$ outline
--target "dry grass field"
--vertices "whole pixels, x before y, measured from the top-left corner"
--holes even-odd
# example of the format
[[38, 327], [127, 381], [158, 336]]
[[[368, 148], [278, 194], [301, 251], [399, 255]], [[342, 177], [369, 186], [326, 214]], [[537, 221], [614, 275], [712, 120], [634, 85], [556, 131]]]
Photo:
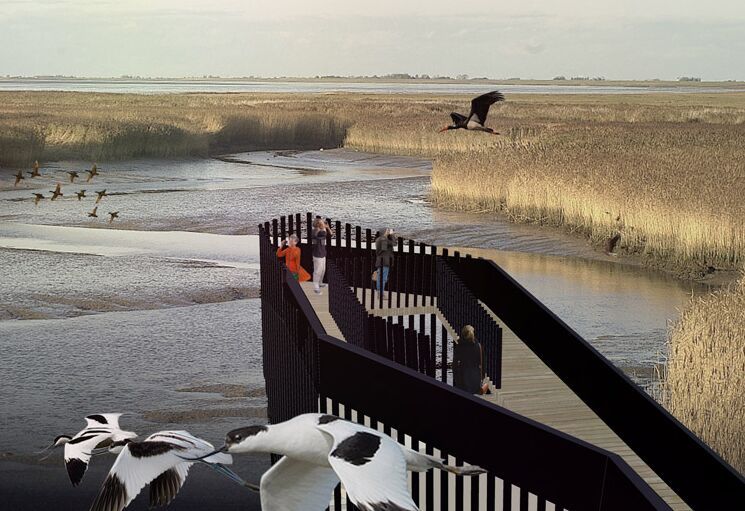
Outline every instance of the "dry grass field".
[[684, 312], [670, 334], [668, 362], [661, 376], [659, 398], [669, 410], [741, 473], [745, 473], [745, 429], [743, 425], [743, 413], [745, 409], [745, 279], [741, 279], [737, 284], [728, 289], [722, 289], [708, 296], [695, 299]]

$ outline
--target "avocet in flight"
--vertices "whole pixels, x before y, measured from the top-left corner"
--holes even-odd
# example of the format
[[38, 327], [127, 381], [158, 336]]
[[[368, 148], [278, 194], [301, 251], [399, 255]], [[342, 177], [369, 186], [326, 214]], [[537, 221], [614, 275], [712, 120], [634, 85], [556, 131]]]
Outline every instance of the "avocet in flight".
[[224, 465], [232, 463], [232, 455], [221, 452], [216, 452], [212, 444], [185, 431], [162, 431], [151, 435], [141, 442], [132, 441], [124, 445], [105, 480], [99, 493], [91, 507], [91, 511], [121, 511], [137, 496], [145, 485], [150, 484], [150, 507], [166, 505], [172, 501], [184, 483], [190, 468], [196, 461], [206, 465], [239, 484], [254, 490], [259, 489], [246, 482]]
[[457, 467], [448, 465], [439, 458], [414, 451], [376, 430], [331, 415], [311, 413], [301, 415], [284, 422], [267, 426], [250, 426], [228, 432], [224, 446], [208, 456], [223, 452], [236, 453], [258, 452], [279, 454], [285, 456], [263, 475], [260, 482], [260, 498], [263, 511], [322, 511], [328, 507], [334, 489], [341, 480], [351, 501], [359, 508], [366, 511], [383, 510], [418, 511], [408, 489], [407, 471], [423, 472], [435, 467], [459, 475], [476, 475], [486, 472], [479, 467], [468, 465]]
[[64, 459], [68, 474], [73, 486], [77, 486], [81, 481], [87, 469], [89, 461], [93, 455], [108, 451], [114, 453], [118, 453], [126, 443], [138, 435], [134, 432], [122, 430], [119, 425], [119, 418], [122, 413], [104, 413], [88, 415], [85, 419], [88, 426], [73, 436], [67, 435], [59, 435], [47, 449], [64, 446]]

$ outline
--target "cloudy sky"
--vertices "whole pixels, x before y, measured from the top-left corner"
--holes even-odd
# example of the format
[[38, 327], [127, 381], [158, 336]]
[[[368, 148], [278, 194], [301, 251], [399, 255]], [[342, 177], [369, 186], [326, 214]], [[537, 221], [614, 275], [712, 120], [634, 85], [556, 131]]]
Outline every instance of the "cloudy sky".
[[584, 75], [615, 79], [676, 78], [683, 75], [715, 80], [745, 79], [745, 0], [521, 0], [510, 2], [495, 0], [381, 0], [363, 2], [343, 0], [0, 0], [0, 75], [169, 76], [278, 76], [365, 75], [395, 73], [537, 78]]

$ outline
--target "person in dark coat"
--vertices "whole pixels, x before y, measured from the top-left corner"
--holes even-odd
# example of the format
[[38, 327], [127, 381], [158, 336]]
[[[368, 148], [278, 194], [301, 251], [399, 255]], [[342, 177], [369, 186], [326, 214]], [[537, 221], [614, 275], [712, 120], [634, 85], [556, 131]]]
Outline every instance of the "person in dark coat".
[[385, 228], [375, 241], [376, 253], [377, 289], [382, 293], [385, 289], [392, 264], [393, 264], [394, 252], [393, 250], [397, 242], [393, 229]]
[[483, 378], [482, 371], [482, 357], [481, 346], [476, 340], [475, 331], [472, 325], [465, 325], [462, 330], [460, 337], [454, 345], [453, 354], [453, 376], [454, 386], [473, 394], [481, 394], [481, 383]]
[[331, 230], [324, 220], [320, 216], [316, 216], [313, 226], [312, 235], [313, 259], [313, 273], [314, 291], [317, 295], [322, 293], [321, 288], [325, 286], [323, 282], [326, 270], [326, 249], [327, 235], [333, 234]]

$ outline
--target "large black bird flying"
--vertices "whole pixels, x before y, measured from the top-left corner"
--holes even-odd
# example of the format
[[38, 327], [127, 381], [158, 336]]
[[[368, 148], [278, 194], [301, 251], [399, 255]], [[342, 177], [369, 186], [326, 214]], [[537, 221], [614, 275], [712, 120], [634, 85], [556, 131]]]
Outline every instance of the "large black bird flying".
[[492, 129], [484, 126], [491, 105], [497, 102], [505, 100], [503, 94], [498, 91], [493, 91], [477, 97], [471, 101], [471, 110], [468, 117], [453, 111], [450, 115], [453, 121], [452, 125], [447, 126], [440, 130], [440, 132], [456, 129], [463, 129], [477, 131], [481, 131], [497, 135], [499, 134]]

